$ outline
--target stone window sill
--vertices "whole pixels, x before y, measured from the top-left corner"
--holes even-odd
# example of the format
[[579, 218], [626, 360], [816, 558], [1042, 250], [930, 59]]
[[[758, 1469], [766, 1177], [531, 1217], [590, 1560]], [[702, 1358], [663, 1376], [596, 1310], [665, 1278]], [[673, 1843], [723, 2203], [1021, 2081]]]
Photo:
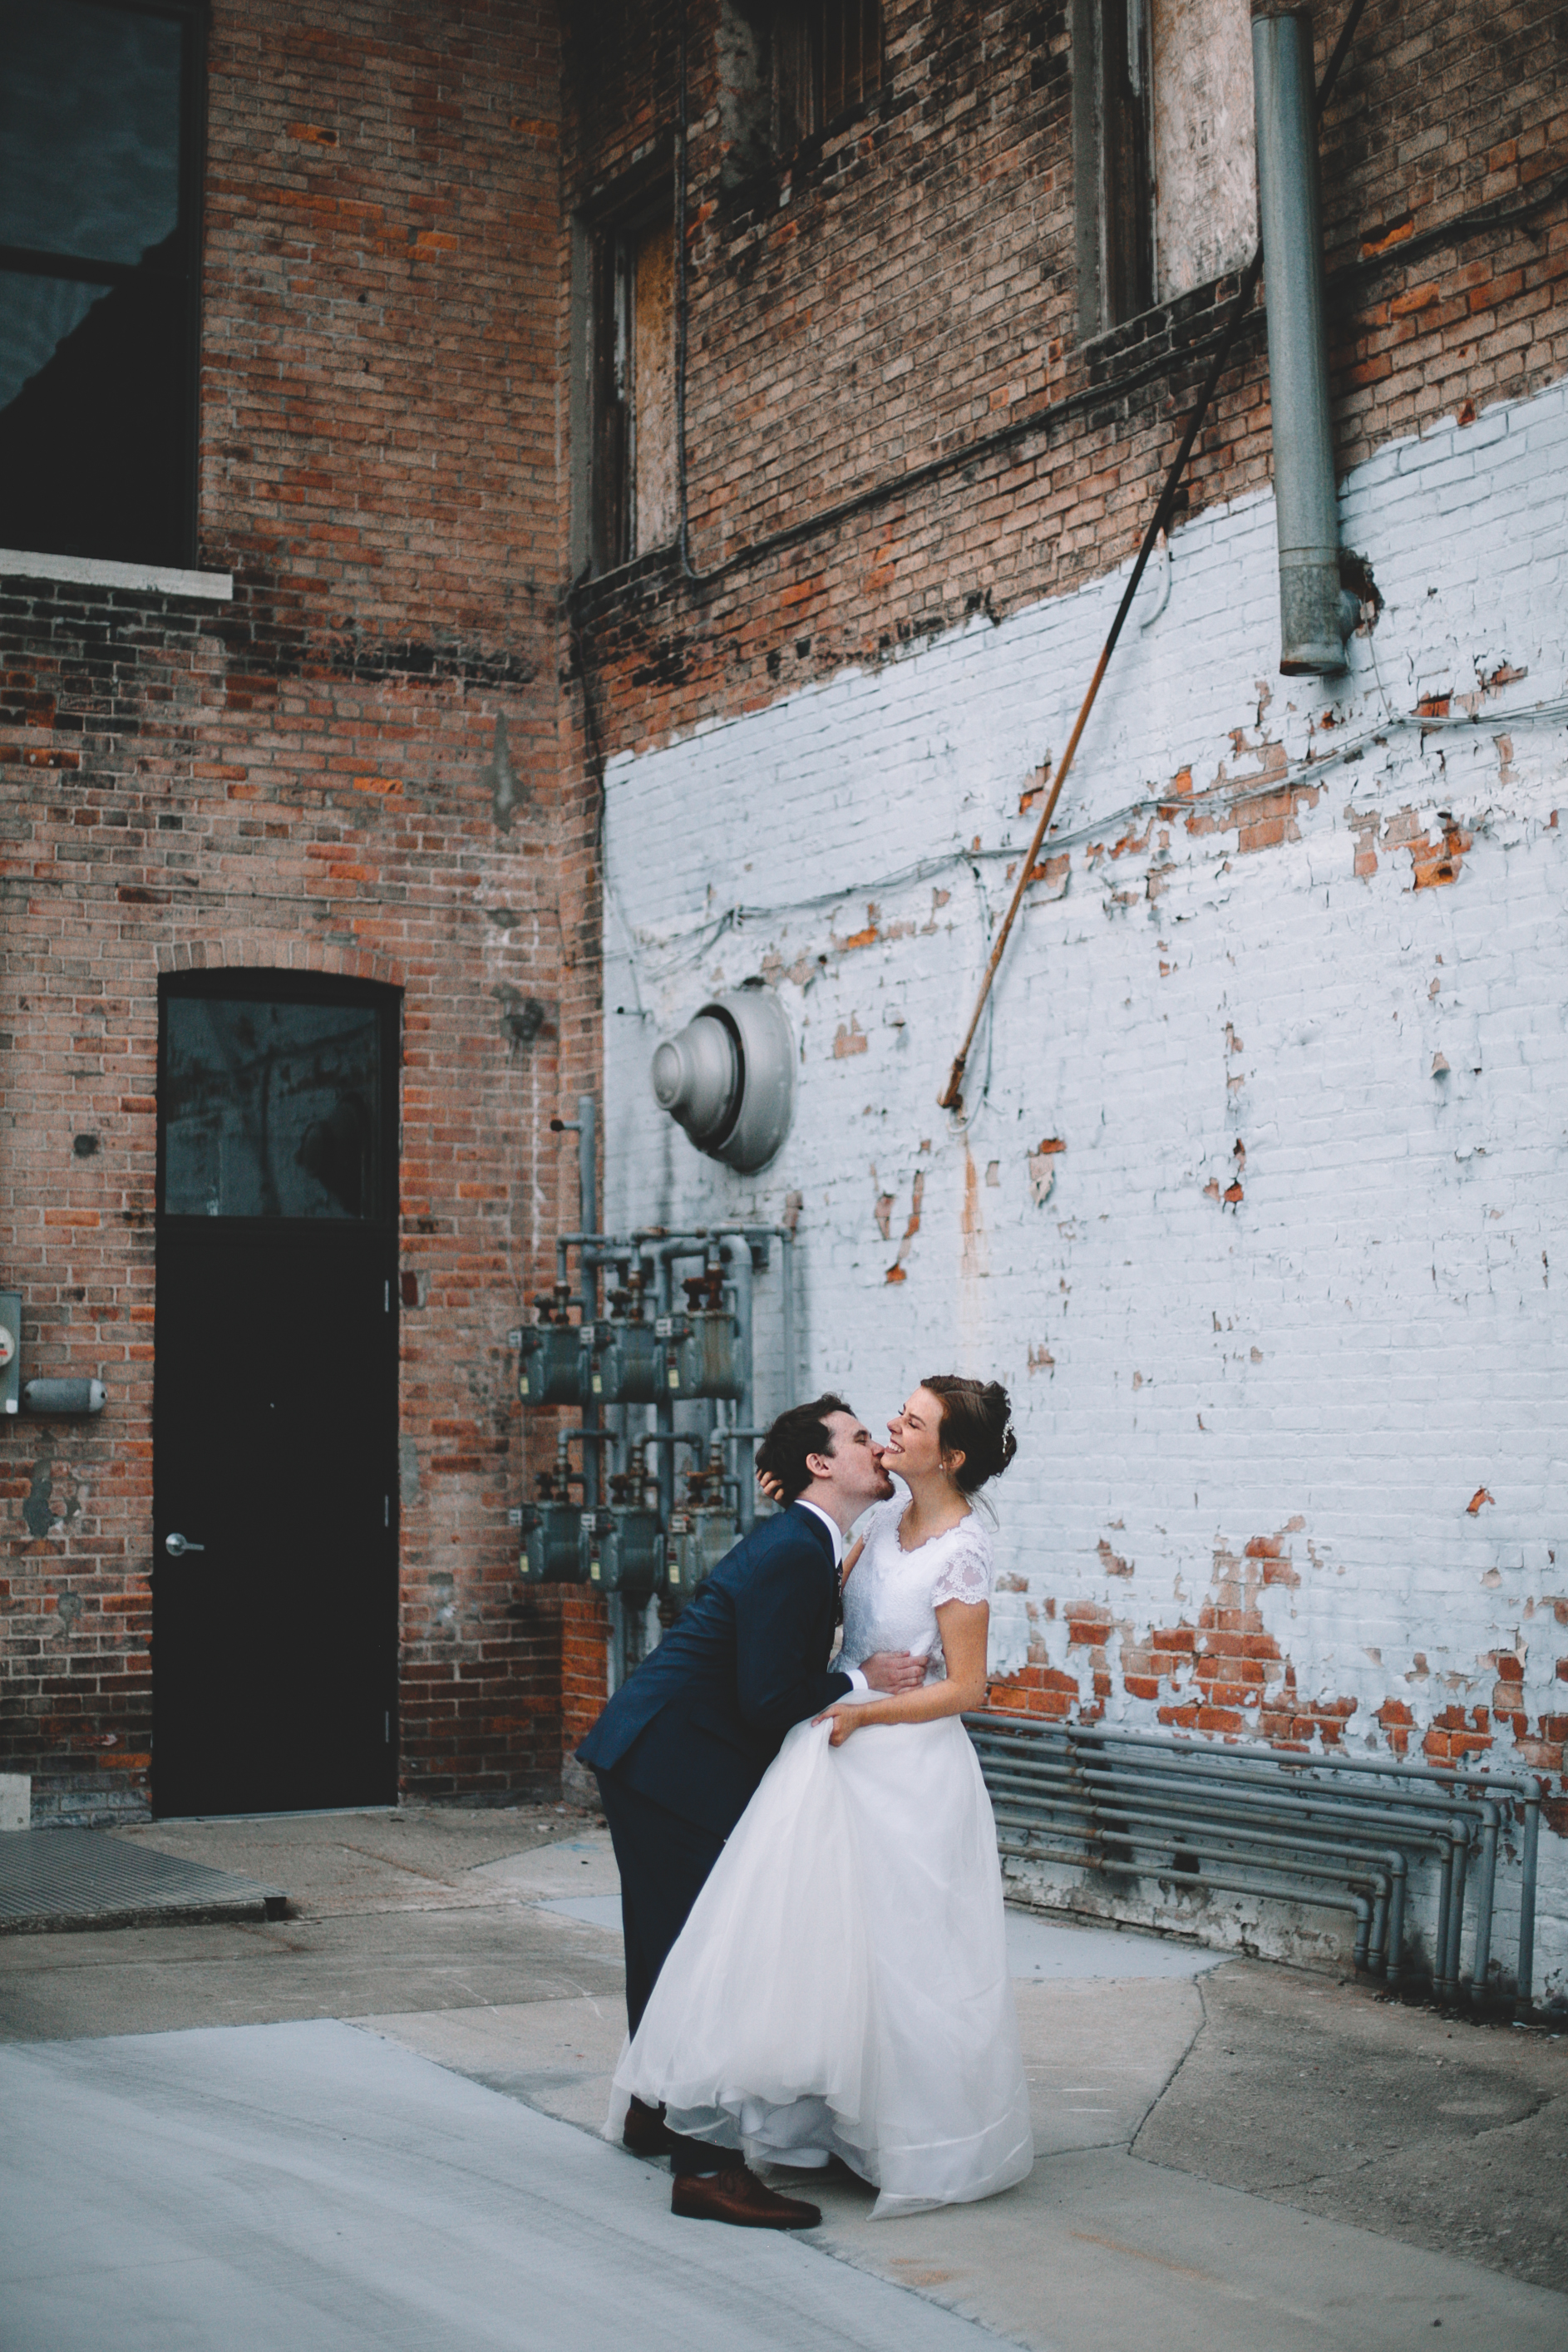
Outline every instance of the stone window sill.
[[0, 576], [48, 580], [91, 587], [159, 593], [217, 602], [233, 601], [233, 575], [228, 573], [0, 549]]

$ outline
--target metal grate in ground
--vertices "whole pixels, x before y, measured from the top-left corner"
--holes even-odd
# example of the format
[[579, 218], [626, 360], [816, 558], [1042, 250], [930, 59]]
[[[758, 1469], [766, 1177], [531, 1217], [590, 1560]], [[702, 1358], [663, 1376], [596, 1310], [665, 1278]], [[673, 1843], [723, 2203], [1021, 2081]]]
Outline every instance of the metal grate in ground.
[[68, 1829], [15, 1832], [0, 1834], [0, 1934], [178, 1923], [186, 1924], [282, 1917], [287, 1898], [282, 1890], [91, 1831]]

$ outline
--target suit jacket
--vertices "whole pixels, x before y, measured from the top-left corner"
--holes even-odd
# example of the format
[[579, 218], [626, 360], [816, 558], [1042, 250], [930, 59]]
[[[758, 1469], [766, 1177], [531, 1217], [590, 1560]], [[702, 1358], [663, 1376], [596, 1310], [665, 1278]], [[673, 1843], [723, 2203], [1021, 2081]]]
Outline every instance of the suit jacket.
[[582, 1762], [613, 1776], [669, 1811], [724, 1838], [734, 1826], [791, 1727], [828, 1706], [852, 1687], [848, 1675], [824, 1671], [836, 1623], [838, 1591], [829, 1533], [816, 1516], [796, 1505], [759, 1524], [721, 1559], [682, 1616], [613, 1697], [576, 1753]]

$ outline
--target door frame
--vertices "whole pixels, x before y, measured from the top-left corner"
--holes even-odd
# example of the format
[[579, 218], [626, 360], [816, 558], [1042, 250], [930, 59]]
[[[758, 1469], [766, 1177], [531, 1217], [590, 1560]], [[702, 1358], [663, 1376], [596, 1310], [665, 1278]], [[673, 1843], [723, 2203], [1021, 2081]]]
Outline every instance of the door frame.
[[[163, 1254], [223, 1240], [263, 1250], [292, 1245], [304, 1253], [331, 1248], [335, 1232], [384, 1260], [392, 1363], [389, 1424], [384, 1433], [386, 1487], [390, 1496], [389, 1582], [384, 1605], [390, 1723], [388, 1804], [396, 1803], [401, 1748], [401, 1495], [397, 1473], [401, 1393], [399, 1259], [404, 991], [392, 983], [268, 966], [247, 966], [162, 973], [159, 978], [154, 1247], [154, 1316], [159, 1263]], [[380, 1061], [377, 1148], [378, 1193], [372, 1216], [352, 1221], [252, 1217], [224, 1218], [165, 1214], [168, 1004], [173, 1001], [192, 999], [369, 1008], [378, 1014]], [[166, 1515], [159, 1496], [157, 1320], [153, 1326], [152, 1755], [153, 1811], [160, 1818], [158, 1750], [157, 1549]]]

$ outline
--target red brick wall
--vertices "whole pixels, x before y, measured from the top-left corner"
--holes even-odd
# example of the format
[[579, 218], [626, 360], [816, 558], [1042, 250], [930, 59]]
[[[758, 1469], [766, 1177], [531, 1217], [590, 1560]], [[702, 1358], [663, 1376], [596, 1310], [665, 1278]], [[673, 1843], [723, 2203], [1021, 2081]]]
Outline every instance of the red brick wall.
[[[848, 662], [872, 663], [979, 610], [998, 615], [1106, 570], [1136, 548], [1217, 321], [1214, 289], [1201, 289], [1086, 347], [1078, 339], [1068, 9], [1016, 0], [981, 12], [920, 0], [885, 0], [887, 80], [863, 116], [811, 142], [773, 173], [730, 187], [717, 85], [717, 0], [692, 1], [688, 45], [689, 345], [687, 390], [691, 562], [706, 583], [681, 582], [670, 557], [655, 552], [577, 601], [610, 750], [645, 746], [713, 713], [752, 707]], [[1561, 10], [1538, 0], [1508, 6], [1371, 0], [1323, 125], [1322, 149], [1338, 457], [1342, 468], [1435, 417], [1539, 387], [1568, 367], [1568, 53]], [[677, 106], [677, 10], [647, 9], [623, 47], [604, 41], [609, 7], [579, 11], [565, 47], [567, 202], [589, 209], [671, 125]], [[1255, 490], [1269, 480], [1268, 406], [1260, 313], [1227, 373], [1190, 472], [1194, 507]], [[1320, 70], [1343, 14], [1318, 10]]]
[[[11, 1423], [4, 1432], [5, 1761], [89, 1810], [145, 1796], [150, 1730], [151, 1404], [153, 1368], [156, 983], [160, 967], [218, 961], [374, 974], [405, 990], [403, 1209], [403, 1771], [412, 1790], [486, 1794], [553, 1775], [559, 1748], [559, 1636], [554, 1602], [520, 1598], [508, 1508], [520, 1496], [519, 1410], [506, 1335], [547, 1265], [538, 1249], [575, 1210], [574, 1165], [542, 1129], [597, 1066], [589, 798], [560, 782], [555, 606], [564, 562], [556, 402], [566, 312], [557, 188], [557, 58], [551, 5], [466, 0], [433, 7], [217, 3], [212, 23], [203, 352], [201, 564], [236, 575], [233, 605], [7, 579], [2, 588], [5, 970], [3, 1279], [24, 1292], [26, 1370], [102, 1374], [111, 1401], [96, 1423]], [[527, 800], [509, 833], [493, 822], [489, 771], [500, 719]], [[497, 989], [543, 999], [552, 1017], [531, 1048], [508, 1045]], [[95, 1157], [73, 1156], [76, 1132], [100, 1137]]]
[[605, 1704], [606, 1694], [606, 1647], [610, 1628], [606, 1604], [576, 1589], [567, 1589], [563, 1595], [561, 1631], [561, 1685], [563, 1748], [567, 1754], [586, 1735]]

